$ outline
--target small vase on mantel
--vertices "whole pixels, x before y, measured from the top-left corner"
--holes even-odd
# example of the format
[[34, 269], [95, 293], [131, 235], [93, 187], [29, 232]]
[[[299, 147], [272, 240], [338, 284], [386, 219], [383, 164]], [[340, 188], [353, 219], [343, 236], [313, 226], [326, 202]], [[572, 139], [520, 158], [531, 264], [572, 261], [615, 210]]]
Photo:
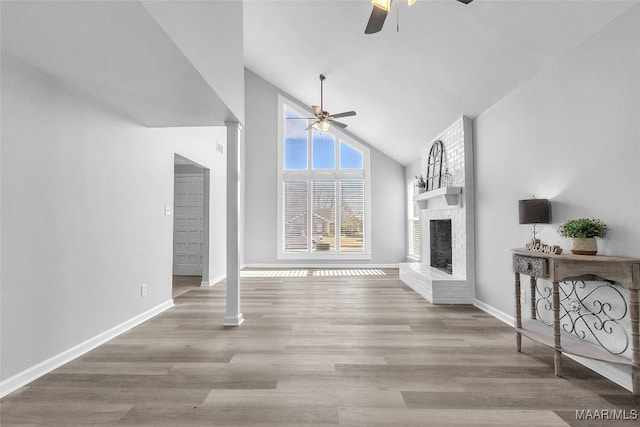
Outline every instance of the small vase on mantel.
[[571, 238], [571, 244], [570, 248], [572, 253], [576, 255], [597, 255], [597, 243], [595, 237], [590, 237], [588, 238]]

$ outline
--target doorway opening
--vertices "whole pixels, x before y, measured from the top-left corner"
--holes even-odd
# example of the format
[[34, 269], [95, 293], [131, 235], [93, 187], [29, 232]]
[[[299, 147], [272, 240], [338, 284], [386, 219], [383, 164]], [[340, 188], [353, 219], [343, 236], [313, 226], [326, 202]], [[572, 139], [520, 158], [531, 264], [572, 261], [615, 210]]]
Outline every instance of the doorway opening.
[[202, 284], [204, 281], [208, 281], [209, 247], [209, 170], [194, 162], [175, 153], [174, 158], [174, 195], [173, 218], [173, 267], [172, 296], [175, 298]]

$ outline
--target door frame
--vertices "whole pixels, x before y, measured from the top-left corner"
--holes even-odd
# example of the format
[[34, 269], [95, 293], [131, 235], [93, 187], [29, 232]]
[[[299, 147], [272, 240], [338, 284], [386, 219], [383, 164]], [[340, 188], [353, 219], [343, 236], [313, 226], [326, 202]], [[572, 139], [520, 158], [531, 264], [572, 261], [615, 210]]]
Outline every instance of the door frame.
[[175, 152], [174, 155], [173, 193], [173, 208], [174, 216], [172, 224], [172, 274], [174, 274], [175, 260], [175, 182], [176, 175], [182, 175], [175, 172], [178, 166], [196, 167], [202, 172], [203, 178], [203, 210], [202, 214], [203, 220], [203, 225], [202, 230], [203, 234], [202, 251], [202, 257], [201, 286], [208, 286], [210, 281], [209, 273], [210, 257], [210, 195], [211, 191], [210, 178], [210, 169], [201, 165], [194, 161]]

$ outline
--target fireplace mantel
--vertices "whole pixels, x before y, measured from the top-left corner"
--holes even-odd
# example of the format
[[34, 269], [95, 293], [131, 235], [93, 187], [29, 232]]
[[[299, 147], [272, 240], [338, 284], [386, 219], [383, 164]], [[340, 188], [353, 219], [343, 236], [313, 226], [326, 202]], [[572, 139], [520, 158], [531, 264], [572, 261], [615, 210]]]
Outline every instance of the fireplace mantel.
[[446, 207], [453, 207], [458, 206], [459, 201], [459, 197], [462, 192], [462, 187], [456, 186], [448, 186], [418, 194], [419, 195], [414, 196], [414, 200], [418, 205], [419, 208], [424, 210], [435, 209], [442, 209], [442, 203], [432, 203], [436, 200], [444, 200], [446, 204]]

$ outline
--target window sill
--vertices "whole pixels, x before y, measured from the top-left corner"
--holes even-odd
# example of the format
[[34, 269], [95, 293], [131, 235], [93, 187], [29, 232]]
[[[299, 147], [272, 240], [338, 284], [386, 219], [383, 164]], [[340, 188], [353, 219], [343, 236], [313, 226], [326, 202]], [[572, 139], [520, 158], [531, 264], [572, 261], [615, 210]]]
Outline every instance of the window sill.
[[346, 260], [344, 261], [353, 260], [371, 260], [371, 253], [353, 253], [341, 254], [321, 252], [314, 252], [312, 253], [280, 253], [276, 256], [278, 260]]

